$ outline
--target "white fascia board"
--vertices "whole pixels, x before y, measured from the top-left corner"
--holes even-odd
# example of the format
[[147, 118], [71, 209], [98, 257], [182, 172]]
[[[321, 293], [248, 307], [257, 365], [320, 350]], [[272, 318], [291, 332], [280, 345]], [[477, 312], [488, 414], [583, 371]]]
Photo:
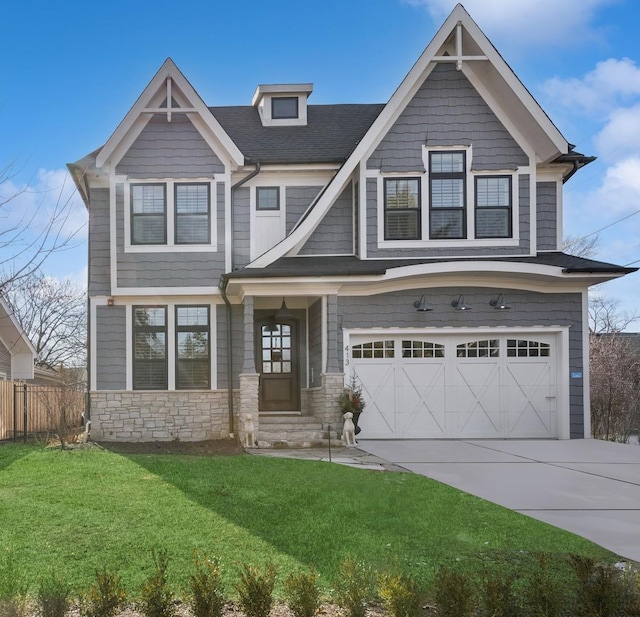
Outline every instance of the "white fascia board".
[[128, 296], [136, 297], [183, 296], [220, 296], [220, 291], [218, 287], [145, 287], [129, 288], [121, 287], [114, 290], [112, 296], [115, 298], [120, 298]]
[[171, 78], [180, 91], [184, 94], [190, 105], [200, 117], [216, 138], [228, 156], [238, 167], [244, 164], [244, 156], [219, 123], [197, 93], [172, 60], [168, 58], [143, 91], [133, 106], [111, 136], [98, 155], [96, 161], [96, 166], [101, 169], [110, 159], [120, 144], [133, 128], [138, 129], [137, 134], [141, 131], [139, 122], [136, 127], [136, 121], [141, 117], [164, 86], [167, 78]]

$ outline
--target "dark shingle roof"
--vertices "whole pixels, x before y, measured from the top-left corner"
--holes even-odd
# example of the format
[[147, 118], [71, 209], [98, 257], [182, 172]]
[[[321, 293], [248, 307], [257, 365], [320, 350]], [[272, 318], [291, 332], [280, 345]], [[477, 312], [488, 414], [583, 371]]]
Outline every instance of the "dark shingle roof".
[[289, 163], [343, 163], [359, 142], [383, 108], [384, 104], [342, 104], [338, 105], [310, 105], [307, 109], [307, 126], [266, 127], [261, 124], [257, 109], [249, 106], [211, 107], [209, 109], [239, 149], [250, 161], [266, 164]]
[[375, 276], [382, 275], [389, 269], [413, 265], [452, 262], [473, 262], [494, 261], [559, 267], [566, 273], [583, 273], [624, 274], [635, 272], [638, 268], [629, 268], [569, 255], [559, 252], [550, 252], [533, 256], [511, 257], [494, 257], [447, 259], [366, 260], [361, 260], [353, 256], [293, 257], [285, 257], [264, 268], [245, 268], [225, 275], [231, 279], [260, 277], [333, 276]]

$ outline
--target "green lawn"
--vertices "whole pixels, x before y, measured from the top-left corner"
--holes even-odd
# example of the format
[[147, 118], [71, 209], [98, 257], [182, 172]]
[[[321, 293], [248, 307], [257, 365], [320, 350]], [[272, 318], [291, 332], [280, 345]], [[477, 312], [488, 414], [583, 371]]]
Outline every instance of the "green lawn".
[[65, 575], [77, 590], [87, 587], [98, 567], [117, 568], [129, 590], [134, 591], [151, 570], [151, 549], [166, 548], [170, 556], [170, 577], [175, 586], [188, 580], [195, 546], [220, 557], [228, 581], [235, 580], [237, 562], [260, 564], [272, 559], [283, 573], [313, 565], [320, 573], [325, 586], [331, 583], [337, 566], [349, 553], [379, 568], [392, 564], [420, 581], [428, 580], [442, 563], [477, 570], [480, 560], [505, 559], [516, 566], [530, 560], [531, 552], [578, 553], [609, 561], [616, 559], [612, 554], [583, 539], [430, 480], [406, 473], [385, 473], [361, 470], [324, 462], [300, 461], [246, 455], [214, 458], [158, 455], [121, 455], [98, 449], [61, 451], [9, 444], [0, 446], [0, 567], [9, 555], [17, 568], [23, 569], [32, 586], [53, 569]]

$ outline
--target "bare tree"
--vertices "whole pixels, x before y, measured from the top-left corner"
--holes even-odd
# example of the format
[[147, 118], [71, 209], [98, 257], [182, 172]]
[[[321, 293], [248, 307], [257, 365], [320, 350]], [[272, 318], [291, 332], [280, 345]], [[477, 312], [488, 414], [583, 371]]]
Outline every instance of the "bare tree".
[[591, 423], [593, 437], [627, 443], [631, 434], [640, 430], [640, 348], [632, 344], [629, 339], [619, 333], [610, 333], [591, 334], [590, 345]]
[[40, 272], [23, 281], [14, 281], [5, 290], [5, 298], [18, 321], [37, 351], [36, 365], [52, 367], [68, 366], [84, 366], [86, 359], [86, 291], [65, 278], [61, 280], [46, 276]]
[[[27, 185], [15, 185], [14, 181], [20, 171], [14, 162], [0, 168], [0, 290], [4, 289], [7, 285], [21, 281], [38, 272], [46, 260], [52, 253], [70, 248], [76, 244], [78, 236], [84, 224], [77, 224], [73, 219], [75, 190], [68, 184], [72, 182], [66, 174], [60, 186], [53, 189], [41, 191]], [[22, 201], [27, 201], [34, 207], [23, 207]]]
[[595, 256], [599, 248], [600, 239], [598, 235], [582, 236], [578, 236], [566, 235], [563, 240], [563, 251], [574, 256], [586, 258], [591, 258]]
[[622, 311], [619, 308], [619, 301], [614, 299], [601, 296], [594, 296], [589, 299], [589, 328], [592, 333], [609, 333], [622, 332], [631, 324], [640, 319], [640, 315], [636, 312]]

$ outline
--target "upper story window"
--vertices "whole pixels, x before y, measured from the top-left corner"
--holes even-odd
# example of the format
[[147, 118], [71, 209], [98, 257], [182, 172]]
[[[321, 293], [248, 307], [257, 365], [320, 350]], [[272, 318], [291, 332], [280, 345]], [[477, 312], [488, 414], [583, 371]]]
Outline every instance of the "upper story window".
[[256, 187], [256, 210], [267, 210], [276, 211], [280, 209], [279, 191], [279, 187]]
[[462, 151], [429, 152], [430, 239], [461, 239], [466, 238], [466, 153]]
[[512, 234], [512, 189], [510, 176], [477, 176], [475, 180], [475, 233], [477, 238], [510, 238]]
[[166, 307], [138, 307], [133, 307], [133, 388], [145, 390], [160, 389], [167, 389], [167, 322]]
[[384, 183], [384, 220], [385, 240], [415, 240], [421, 238], [420, 207], [420, 178], [385, 178]]
[[205, 244], [210, 242], [210, 185], [202, 183], [195, 184], [177, 183], [175, 187], [175, 244]]
[[299, 98], [297, 97], [273, 97], [271, 100], [271, 119], [297, 119], [299, 116], [298, 103], [299, 105]]
[[160, 246], [165, 250], [177, 252], [216, 251], [216, 224], [212, 200], [216, 193], [215, 189], [217, 185], [210, 180], [190, 181], [168, 180], [163, 182], [151, 181], [152, 182], [138, 181], [125, 187], [125, 231], [125, 251], [136, 252], [152, 252]]
[[132, 184], [131, 189], [131, 244], [165, 244], [167, 236], [166, 229], [166, 186], [162, 184]]

